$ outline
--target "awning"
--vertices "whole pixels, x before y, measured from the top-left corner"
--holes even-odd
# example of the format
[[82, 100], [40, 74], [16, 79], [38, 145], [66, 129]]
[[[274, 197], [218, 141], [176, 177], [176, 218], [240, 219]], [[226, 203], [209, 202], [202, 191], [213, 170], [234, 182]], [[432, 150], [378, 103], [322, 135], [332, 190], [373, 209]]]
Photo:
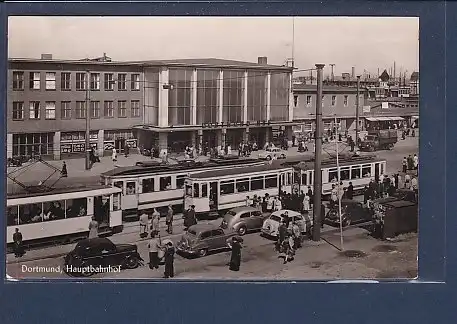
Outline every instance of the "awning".
[[366, 120], [371, 122], [378, 121], [378, 119], [373, 117], [365, 117]]
[[390, 117], [389, 116], [390, 120], [395, 121], [400, 121], [405, 119], [401, 117]]
[[414, 120], [419, 119], [419, 116], [411, 116], [411, 119]]
[[400, 117], [365, 117], [366, 119], [367, 120], [372, 122], [377, 121], [397, 121], [404, 120], [404, 118]]

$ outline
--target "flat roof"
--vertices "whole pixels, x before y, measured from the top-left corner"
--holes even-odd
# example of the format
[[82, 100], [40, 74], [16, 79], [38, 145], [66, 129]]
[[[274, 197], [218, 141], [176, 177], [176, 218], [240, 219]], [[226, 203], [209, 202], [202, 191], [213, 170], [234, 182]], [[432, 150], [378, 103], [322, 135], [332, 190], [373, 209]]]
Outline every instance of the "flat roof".
[[29, 198], [43, 196], [55, 195], [65, 193], [74, 193], [91, 191], [98, 190], [107, 190], [107, 189], [115, 191], [121, 191], [121, 189], [114, 187], [102, 185], [92, 185], [84, 185], [62, 188], [57, 188], [46, 191], [40, 192], [29, 193], [25, 192], [11, 194], [7, 194], [7, 199], [12, 199]]
[[265, 163], [264, 165], [243, 167], [234, 169], [226, 169], [222, 170], [206, 171], [192, 175], [191, 178], [194, 179], [201, 179], [208, 178], [221, 177], [235, 175], [239, 174], [256, 173], [267, 171], [286, 169], [291, 169], [291, 167], [285, 166], [280, 161], [276, 161], [271, 164]]

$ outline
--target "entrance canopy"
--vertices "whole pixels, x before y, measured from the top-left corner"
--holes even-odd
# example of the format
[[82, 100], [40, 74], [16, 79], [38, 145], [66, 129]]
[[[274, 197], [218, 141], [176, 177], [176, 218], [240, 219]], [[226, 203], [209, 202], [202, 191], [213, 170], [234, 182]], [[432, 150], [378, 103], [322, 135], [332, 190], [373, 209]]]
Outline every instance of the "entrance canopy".
[[365, 117], [366, 120], [371, 122], [382, 121], [400, 121], [405, 119], [402, 117]]

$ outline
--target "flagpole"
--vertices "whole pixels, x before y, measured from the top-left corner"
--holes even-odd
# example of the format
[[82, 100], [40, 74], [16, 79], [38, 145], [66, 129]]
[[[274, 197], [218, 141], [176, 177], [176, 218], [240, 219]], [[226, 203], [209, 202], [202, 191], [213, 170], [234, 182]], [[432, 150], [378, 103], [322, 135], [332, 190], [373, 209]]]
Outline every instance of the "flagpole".
[[334, 120], [335, 122], [336, 136], [335, 140], [336, 144], [336, 154], [337, 174], [338, 182], [337, 186], [338, 190], [338, 212], [339, 216], [340, 232], [340, 244], [341, 250], [344, 250], [343, 241], [343, 231], [342, 216], [342, 212], [341, 199], [340, 190], [342, 190], [340, 183], [341, 181], [340, 173], [339, 154], [339, 125], [337, 125], [337, 119], [335, 115]]

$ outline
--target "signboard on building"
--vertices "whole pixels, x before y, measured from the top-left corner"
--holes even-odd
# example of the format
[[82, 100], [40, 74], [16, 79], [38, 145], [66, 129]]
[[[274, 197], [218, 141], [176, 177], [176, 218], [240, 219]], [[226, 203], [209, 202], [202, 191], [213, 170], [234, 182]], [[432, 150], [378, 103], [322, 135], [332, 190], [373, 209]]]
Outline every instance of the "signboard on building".
[[270, 125], [270, 120], [267, 121], [265, 120], [261, 121], [248, 122], [250, 121], [245, 122], [230, 122], [210, 123], [204, 123], [200, 126], [203, 128], [208, 128], [229, 127], [236, 127], [236, 126], [240, 127], [259, 126], [266, 125]]
[[363, 113], [370, 113], [371, 110], [371, 106], [363, 106]]
[[389, 103], [387, 102], [382, 102], [381, 108], [384, 109], [388, 109], [389, 107]]

